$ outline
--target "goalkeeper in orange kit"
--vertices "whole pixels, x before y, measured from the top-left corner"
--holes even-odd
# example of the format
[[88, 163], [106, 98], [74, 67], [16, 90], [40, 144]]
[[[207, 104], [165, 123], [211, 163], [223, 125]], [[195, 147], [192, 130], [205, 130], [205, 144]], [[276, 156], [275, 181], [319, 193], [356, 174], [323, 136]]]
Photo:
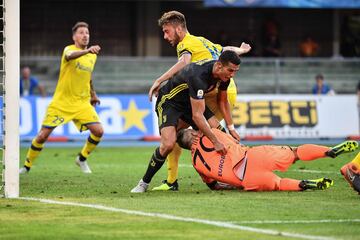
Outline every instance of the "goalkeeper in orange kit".
[[298, 160], [305, 161], [311, 161], [319, 158], [330, 157], [334, 158], [343, 153], [353, 151], [359, 147], [357, 141], [346, 141], [332, 148], [318, 145], [310, 144], [301, 145], [297, 147], [265, 145], [261, 146], [249, 147], [239, 144], [229, 135], [216, 129], [211, 129], [217, 138], [224, 144], [227, 149], [226, 155], [222, 155], [215, 150], [210, 140], [205, 136], [200, 136], [197, 131], [190, 129], [178, 131], [177, 140], [179, 145], [183, 148], [190, 149], [192, 157], [192, 164], [203, 180], [212, 190], [229, 189], [236, 188], [248, 191], [299, 191], [309, 189], [326, 189], [333, 185], [333, 181], [327, 178], [323, 178], [311, 180], [298, 180], [287, 178], [281, 178], [272, 172], [275, 170], [285, 171], [294, 163]]

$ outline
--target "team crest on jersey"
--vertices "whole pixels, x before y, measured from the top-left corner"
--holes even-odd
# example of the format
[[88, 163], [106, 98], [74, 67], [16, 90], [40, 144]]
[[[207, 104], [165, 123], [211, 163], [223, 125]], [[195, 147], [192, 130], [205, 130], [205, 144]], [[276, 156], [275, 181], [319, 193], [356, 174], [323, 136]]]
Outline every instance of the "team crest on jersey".
[[184, 44], [183, 43], [179, 43], [177, 47], [178, 51], [181, 52], [184, 48]]
[[167, 119], [167, 115], [163, 115], [163, 121], [161, 122], [166, 123]]
[[204, 91], [200, 89], [199, 91], [198, 89], [197, 96], [198, 98], [202, 98], [204, 95]]

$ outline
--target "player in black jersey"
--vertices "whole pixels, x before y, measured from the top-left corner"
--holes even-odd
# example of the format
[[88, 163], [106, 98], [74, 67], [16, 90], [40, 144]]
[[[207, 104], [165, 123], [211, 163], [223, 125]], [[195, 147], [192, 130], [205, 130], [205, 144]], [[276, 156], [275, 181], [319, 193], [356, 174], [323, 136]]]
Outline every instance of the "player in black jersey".
[[[240, 60], [239, 56], [233, 51], [224, 51], [220, 56], [218, 60], [194, 63], [190, 64], [173, 76], [160, 90], [156, 105], [156, 110], [159, 121], [159, 129], [161, 137], [160, 147], [157, 148], [153, 154], [144, 177], [140, 180], [137, 186], [131, 190], [131, 192], [138, 193], [146, 191], [152, 178], [155, 174], [162, 166], [167, 156], [172, 150], [176, 142], [176, 133], [179, 129], [188, 127], [190, 125], [200, 130], [213, 144], [216, 151], [222, 154], [226, 154], [226, 150], [224, 146], [216, 137], [211, 130], [211, 127], [215, 128], [219, 127], [219, 123], [211, 111], [206, 107], [204, 98], [205, 94], [217, 87], [219, 91], [218, 94], [218, 105], [223, 115], [227, 126], [232, 124], [230, 108], [227, 98], [227, 88], [230, 82], [230, 78], [234, 77], [235, 73], [239, 70]], [[231, 129], [230, 133], [234, 138], [239, 139], [237, 132]]]

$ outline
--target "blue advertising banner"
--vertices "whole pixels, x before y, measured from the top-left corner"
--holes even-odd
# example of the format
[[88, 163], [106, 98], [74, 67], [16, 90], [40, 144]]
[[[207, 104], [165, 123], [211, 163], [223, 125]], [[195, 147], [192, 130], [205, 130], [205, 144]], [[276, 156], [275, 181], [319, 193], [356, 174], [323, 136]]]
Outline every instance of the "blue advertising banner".
[[[152, 104], [148, 99], [147, 95], [100, 95], [101, 104], [95, 108], [96, 109], [103, 125], [105, 133], [104, 138], [123, 139], [138, 139], [147, 136], [152, 136], [157, 134], [157, 122], [156, 113], [152, 110], [153, 108]], [[47, 107], [51, 100], [51, 98], [34, 97], [25, 97], [20, 99], [20, 136], [22, 140], [33, 138], [40, 129]], [[88, 135], [88, 133], [80, 133], [72, 122], [58, 127], [57, 127], [51, 136], [55, 137], [60, 136], [64, 136], [73, 139], [82, 138], [83, 134]]]
[[205, 7], [265, 7], [274, 7], [297, 8], [360, 8], [360, 0], [340, 0], [342, 1], [336, 0], [204, 0]]

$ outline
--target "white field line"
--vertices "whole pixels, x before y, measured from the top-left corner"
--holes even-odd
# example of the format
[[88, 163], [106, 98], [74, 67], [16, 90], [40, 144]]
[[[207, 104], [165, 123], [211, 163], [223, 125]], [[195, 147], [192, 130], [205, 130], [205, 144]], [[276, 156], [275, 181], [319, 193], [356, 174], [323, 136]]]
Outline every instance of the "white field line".
[[132, 215], [142, 216], [153, 217], [184, 222], [190, 222], [203, 224], [226, 228], [239, 230], [269, 235], [290, 237], [302, 239], [319, 240], [333, 240], [336, 239], [332, 237], [318, 236], [309, 235], [294, 233], [284, 232], [268, 229], [264, 229], [245, 226], [237, 225], [232, 223], [219, 221], [214, 221], [205, 219], [189, 218], [166, 214], [146, 212], [125, 209], [110, 207], [103, 206], [101, 205], [80, 203], [72, 202], [58, 201], [47, 199], [36, 198], [28, 197], [20, 197], [21, 200], [34, 201], [50, 204], [54, 204], [72, 206], [83, 207], [112, 212], [118, 212], [127, 214]]
[[264, 220], [244, 221], [239, 221], [231, 222], [229, 223], [240, 224], [304, 224], [323, 223], [349, 223], [360, 222], [360, 219], [321, 219], [317, 220]]
[[[325, 171], [319, 170], [303, 169], [295, 169], [291, 170], [287, 170], [291, 172], [295, 172], [312, 173], [325, 173], [336, 174], [340, 174], [340, 172], [338, 171]], [[179, 164], [179, 167], [187, 168], [191, 168], [194, 167], [190, 164]]]
[[326, 171], [318, 170], [302, 169], [296, 169], [292, 170], [288, 170], [288, 171], [297, 172], [312, 173], [325, 173], [336, 174], [340, 174], [340, 173], [339, 169], [338, 171]]

